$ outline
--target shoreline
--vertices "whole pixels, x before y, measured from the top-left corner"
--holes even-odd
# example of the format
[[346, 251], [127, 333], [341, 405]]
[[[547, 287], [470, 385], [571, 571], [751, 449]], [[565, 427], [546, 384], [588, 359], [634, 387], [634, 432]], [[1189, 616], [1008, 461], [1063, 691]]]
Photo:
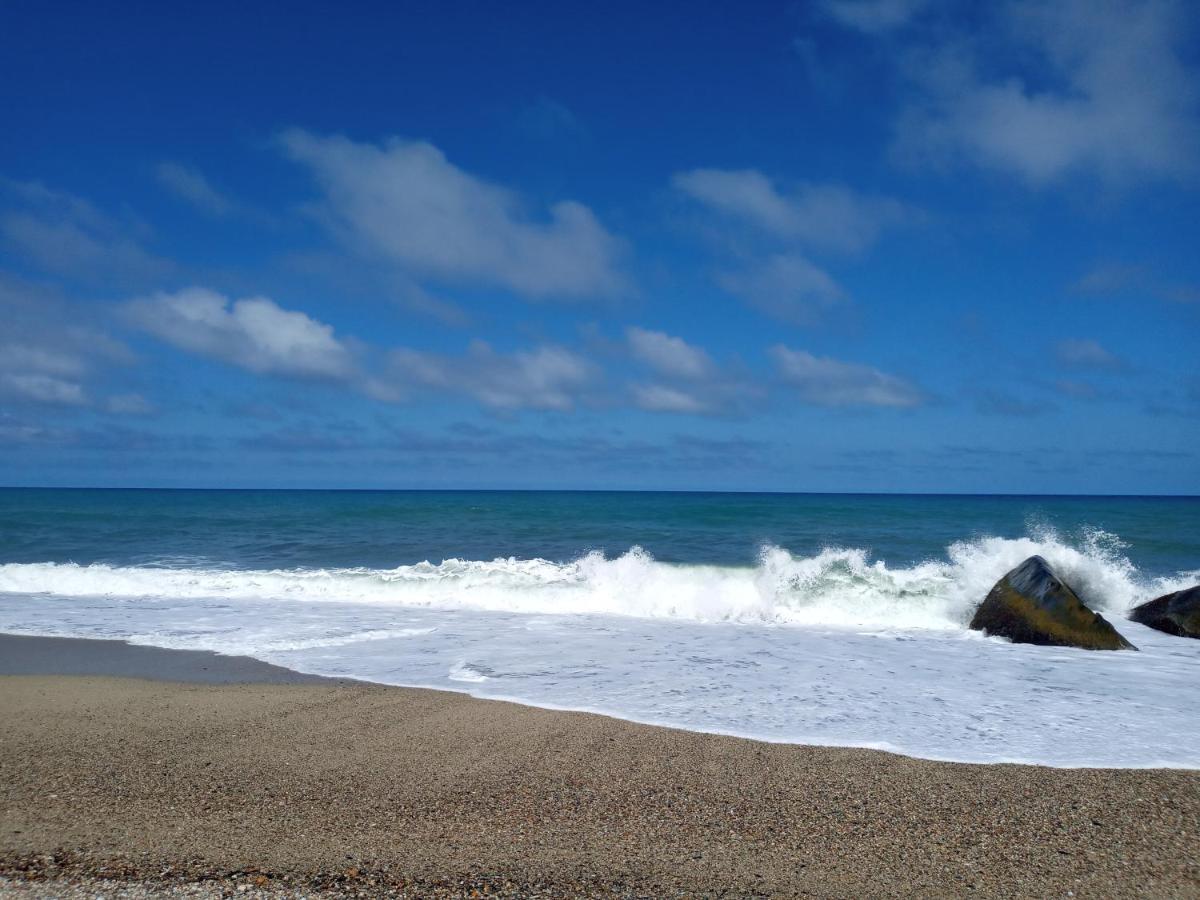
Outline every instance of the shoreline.
[[258, 892], [289, 890], [464, 896], [475, 890], [522, 896], [707, 894], [853, 896], [911, 894], [1200, 896], [1200, 866], [1193, 859], [1200, 813], [1200, 772], [1189, 770], [1063, 769], [1013, 764], [966, 764], [920, 760], [876, 750], [778, 744], [643, 725], [589, 713], [553, 711], [451, 692], [315, 678], [244, 658], [131, 646], [118, 641], [2, 637], [0, 645], [0, 877], [0, 895], [27, 881], [62, 890], [74, 879], [100, 877], [152, 887], [203, 883]]
[[396, 690], [426, 692], [464, 697], [487, 703], [500, 703], [561, 714], [595, 716], [637, 726], [780, 746], [883, 753], [917, 761], [970, 766], [1025, 766], [1063, 770], [1148, 771], [1179, 771], [1200, 774], [1200, 765], [1168, 763], [1109, 765], [1088, 762], [1059, 764], [1023, 759], [968, 759], [918, 754], [881, 742], [846, 743], [823, 742], [819, 739], [778, 739], [639, 719], [597, 707], [574, 707], [535, 702], [515, 696], [474, 694], [470, 689], [443, 685], [390, 683], [348, 675], [323, 675], [303, 672], [249, 656], [221, 654], [215, 651], [166, 648], [131, 643], [125, 640], [16, 634], [0, 631], [0, 675], [75, 675], [126, 678], [201, 684], [330, 684], [371, 686]]
[[0, 632], [0, 676], [82, 676], [128, 678], [199, 684], [301, 684], [346, 683], [342, 680], [304, 673], [246, 656], [223, 655], [212, 651], [173, 649], [133, 644], [121, 639], [102, 639], [24, 635]]

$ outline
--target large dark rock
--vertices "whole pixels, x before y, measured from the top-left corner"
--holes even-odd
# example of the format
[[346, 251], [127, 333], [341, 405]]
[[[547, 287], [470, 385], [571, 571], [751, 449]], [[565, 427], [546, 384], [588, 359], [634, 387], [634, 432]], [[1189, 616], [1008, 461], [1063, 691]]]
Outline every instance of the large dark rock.
[[1135, 608], [1129, 616], [1132, 620], [1164, 632], [1185, 637], [1200, 638], [1200, 585], [1191, 588], [1168, 594], [1142, 604]]
[[969, 627], [989, 634], [1006, 637], [1014, 642], [1093, 649], [1137, 649], [1124, 638], [1101, 616], [1085, 606], [1073, 590], [1058, 577], [1042, 557], [1032, 556], [1004, 576], [993, 588], [975, 612]]

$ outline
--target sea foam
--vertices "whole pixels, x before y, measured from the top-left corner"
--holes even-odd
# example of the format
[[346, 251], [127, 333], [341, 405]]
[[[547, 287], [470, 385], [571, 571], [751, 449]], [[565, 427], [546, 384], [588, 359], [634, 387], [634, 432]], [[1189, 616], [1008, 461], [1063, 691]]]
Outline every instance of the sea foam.
[[[311, 673], [449, 690], [549, 707], [589, 710], [639, 721], [775, 741], [884, 748], [922, 757], [979, 762], [1027, 762], [1066, 766], [1200, 766], [1200, 643], [1157, 633], [1122, 617], [1129, 607], [1148, 597], [1196, 582], [1198, 572], [1149, 579], [1132, 566], [1118, 537], [1097, 530], [1071, 542], [1043, 529], [1018, 539], [979, 537], [952, 543], [942, 557], [902, 566], [872, 559], [867, 548], [828, 548], [808, 556], [766, 546], [753, 567], [678, 565], [660, 562], [636, 547], [612, 559], [595, 552], [565, 563], [538, 559], [450, 560], [390, 568], [243, 570], [201, 565], [126, 566], [55, 564], [0, 565], [0, 631], [121, 639], [143, 644], [249, 655]], [[966, 629], [972, 611], [998, 578], [1033, 552], [1045, 556], [1091, 606], [1104, 612], [1141, 652], [1100, 652], [1010, 644]]]
[[1080, 546], [1070, 546], [1049, 530], [1021, 539], [986, 537], [951, 544], [944, 559], [891, 567], [860, 548], [827, 548], [812, 556], [797, 556], [777, 546], [764, 547], [755, 568], [659, 563], [638, 546], [611, 560], [596, 551], [564, 564], [541, 559], [448, 560], [382, 569], [367, 568], [246, 570], [199, 567], [81, 565], [48, 563], [0, 565], [0, 592], [71, 597], [174, 600], [212, 598], [349, 603], [436, 609], [471, 609], [529, 614], [598, 614], [711, 622], [723, 621], [858, 628], [953, 629], [964, 627], [974, 608], [998, 578], [1031, 554], [1042, 554], [1089, 604], [1102, 611], [1120, 614], [1142, 599], [1184, 586], [1195, 573], [1144, 580], [1124, 555], [1120, 539], [1099, 530], [1088, 531]]

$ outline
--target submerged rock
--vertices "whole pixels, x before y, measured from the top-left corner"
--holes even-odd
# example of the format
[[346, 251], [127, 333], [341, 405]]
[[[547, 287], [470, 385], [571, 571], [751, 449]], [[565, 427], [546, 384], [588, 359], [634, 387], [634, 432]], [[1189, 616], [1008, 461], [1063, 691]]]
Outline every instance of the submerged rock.
[[1043, 558], [1035, 554], [1000, 579], [977, 609], [969, 627], [987, 634], [1006, 637], [1014, 642], [1088, 649], [1137, 649], [1117, 632], [1109, 622], [1083, 604], [1074, 591], [1058, 577]]
[[1183, 637], [1200, 638], [1200, 584], [1192, 588], [1168, 594], [1142, 604], [1135, 608], [1129, 616], [1132, 620], [1164, 632]]

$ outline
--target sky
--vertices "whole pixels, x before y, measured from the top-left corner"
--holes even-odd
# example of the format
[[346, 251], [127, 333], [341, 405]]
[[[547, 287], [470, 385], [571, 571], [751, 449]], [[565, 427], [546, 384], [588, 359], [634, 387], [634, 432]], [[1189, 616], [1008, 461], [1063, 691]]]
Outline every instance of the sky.
[[66, 486], [643, 489], [862, 492], [1197, 494], [1200, 473], [1200, 8], [1186, 0], [1074, 0], [980, 4], [947, 0], [816, 0], [781, 3], [169, 3], [92, 4], [12, 0], [0, 6], [0, 485]]

